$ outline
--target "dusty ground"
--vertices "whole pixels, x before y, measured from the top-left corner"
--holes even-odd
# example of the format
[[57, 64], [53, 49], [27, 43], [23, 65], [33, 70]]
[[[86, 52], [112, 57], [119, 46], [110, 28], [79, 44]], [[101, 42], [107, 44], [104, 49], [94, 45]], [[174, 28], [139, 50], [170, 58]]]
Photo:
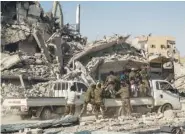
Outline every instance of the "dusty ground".
[[[169, 125], [174, 126], [184, 126], [185, 128], [185, 111], [170, 111], [163, 114], [150, 113], [150, 114], [138, 116], [136, 117], [123, 117], [113, 118], [101, 119], [97, 121], [96, 122], [94, 116], [83, 117], [80, 121], [80, 125], [66, 127], [54, 128], [45, 129], [44, 131], [47, 132], [54, 131], [71, 132], [83, 131], [87, 130], [92, 131], [99, 130], [103, 131], [124, 132], [136, 132], [154, 130], [158, 129], [163, 126]], [[33, 118], [30, 120], [21, 120], [20, 116], [14, 115], [8, 115], [3, 117], [2, 118], [2, 124], [8, 124], [27, 123], [34, 123], [42, 122], [37, 118]]]

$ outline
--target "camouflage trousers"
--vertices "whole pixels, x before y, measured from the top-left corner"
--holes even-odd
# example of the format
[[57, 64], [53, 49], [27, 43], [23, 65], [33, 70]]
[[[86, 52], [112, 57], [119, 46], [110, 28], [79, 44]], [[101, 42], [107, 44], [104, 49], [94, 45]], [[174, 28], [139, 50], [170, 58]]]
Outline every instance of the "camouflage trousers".
[[129, 116], [131, 113], [131, 108], [130, 99], [122, 99], [122, 107], [120, 111], [119, 110], [119, 115]]
[[72, 115], [76, 114], [75, 113], [75, 104], [67, 104], [65, 108], [65, 115], [71, 114]]
[[96, 119], [98, 119], [98, 115], [100, 111], [100, 107], [102, 111], [101, 110], [103, 118], [105, 117], [105, 107], [103, 102], [98, 102], [94, 104], [95, 111], [95, 115]]
[[116, 91], [115, 90], [115, 84], [109, 84], [106, 89], [105, 92], [106, 90], [106, 96], [109, 98], [115, 98]]
[[149, 81], [146, 79], [143, 80], [143, 81], [147, 89], [146, 93], [149, 97], [151, 93], [150, 94], [150, 90]]
[[[87, 112], [87, 106], [89, 103], [88, 102], [84, 102], [84, 103], [79, 116], [81, 117], [83, 114]], [[92, 105], [92, 109], [94, 110], [94, 106], [91, 102], [90, 104]]]

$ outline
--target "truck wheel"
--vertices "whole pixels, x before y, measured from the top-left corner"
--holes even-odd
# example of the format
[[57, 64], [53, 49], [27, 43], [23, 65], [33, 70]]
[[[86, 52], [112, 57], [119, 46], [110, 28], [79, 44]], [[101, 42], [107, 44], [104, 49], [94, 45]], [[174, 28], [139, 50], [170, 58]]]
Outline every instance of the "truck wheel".
[[46, 120], [51, 119], [51, 115], [52, 113], [50, 108], [44, 108], [41, 113], [40, 118], [42, 120]]
[[31, 119], [32, 115], [30, 114], [26, 115], [20, 115], [21, 119], [24, 120]]
[[172, 110], [173, 109], [171, 104], [165, 104], [161, 107], [161, 111], [162, 113], [167, 110]]

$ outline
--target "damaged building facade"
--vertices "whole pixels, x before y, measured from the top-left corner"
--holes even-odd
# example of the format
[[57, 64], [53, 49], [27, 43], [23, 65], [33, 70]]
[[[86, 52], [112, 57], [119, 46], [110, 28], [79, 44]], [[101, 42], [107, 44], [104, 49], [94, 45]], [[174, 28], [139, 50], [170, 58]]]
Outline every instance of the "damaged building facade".
[[[87, 42], [87, 38], [82, 36], [80, 33], [80, 5], [77, 6], [76, 19], [76, 25], [64, 24], [63, 21], [63, 15], [61, 6], [59, 2], [55, 1], [53, 4], [52, 12], [45, 13], [38, 2], [1, 2], [2, 16], [1, 23], [2, 27], [1, 38], [1, 73], [2, 87], [4, 90], [15, 89], [19, 90], [20, 86], [25, 89], [30, 89], [32, 96], [38, 90], [44, 91], [38, 87], [43, 87], [48, 88], [50, 81], [54, 81], [58, 79], [71, 80], [77, 80], [86, 84], [87, 86], [98, 81], [99, 80], [104, 81], [109, 72], [113, 71], [117, 74], [126, 69], [135, 68], [139, 68], [143, 65], [151, 64], [150, 53], [145, 44], [152, 44], [147, 42], [149, 42], [151, 37], [142, 40], [139, 38], [129, 41], [130, 35], [121, 36], [121, 35], [106, 36], [102, 39], [91, 42]], [[41, 95], [42, 91], [37, 94]]]
[[[10, 89], [14, 87], [14, 85], [21, 85], [21, 88], [32, 88], [34, 84], [59, 79], [65, 74], [68, 73], [69, 69], [66, 69], [65, 66], [72, 55], [82, 50], [86, 42], [87, 38], [82, 38], [79, 32], [79, 26], [72, 27], [68, 24], [64, 25], [63, 22], [63, 15], [60, 3], [56, 1], [53, 4], [52, 12], [45, 13], [41, 7], [39, 2], [1, 2], [1, 10], [2, 8], [1, 17], [1, 76], [2, 84], [1, 88], [6, 88], [6, 87]], [[78, 21], [80, 17], [78, 13], [77, 13]], [[80, 7], [78, 5], [78, 12]], [[76, 25], [80, 25], [78, 22]]]
[[176, 47], [175, 43], [175, 39], [174, 37], [164, 36], [157, 36], [150, 34], [147, 36], [139, 36], [134, 38], [132, 42], [133, 42], [133, 44], [137, 45], [146, 52], [148, 61], [150, 64], [150, 70], [152, 78], [158, 78], [167, 79], [165, 78], [173, 79], [174, 77], [174, 67], [173, 62], [178, 62], [179, 64], [180, 58], [180, 54]]

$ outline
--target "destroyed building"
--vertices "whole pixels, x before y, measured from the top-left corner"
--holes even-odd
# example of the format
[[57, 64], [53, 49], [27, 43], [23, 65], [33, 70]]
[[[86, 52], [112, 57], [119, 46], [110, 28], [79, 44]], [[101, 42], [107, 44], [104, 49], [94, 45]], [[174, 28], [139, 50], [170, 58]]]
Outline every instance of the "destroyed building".
[[40, 82], [44, 82], [61, 78], [63, 74], [67, 73], [67, 70], [64, 68], [70, 57], [77, 52], [82, 50], [86, 42], [87, 38], [82, 38], [79, 32], [79, 26], [74, 28], [69, 24], [63, 25], [63, 16], [61, 6], [59, 2], [54, 2], [53, 5], [52, 12], [45, 13], [38, 2], [1, 2], [1, 7], [2, 11], [1, 16], [2, 17], [1, 22], [1, 79], [3, 84], [9, 84], [20, 85], [20, 78], [25, 82], [21, 84], [26, 89], [28, 85], [32, 85]]
[[114, 71], [117, 75], [118, 74], [124, 70], [132, 67], [139, 68], [142, 64], [147, 64], [147, 59], [140, 53], [141, 52], [126, 41], [129, 37], [129, 35], [125, 36], [115, 35], [108, 37], [104, 37], [104, 39], [89, 43], [83, 51], [73, 56], [73, 57], [69, 62], [69, 66], [73, 61], [77, 61], [81, 63], [82, 65], [86, 67], [86, 71], [91, 75], [93, 79], [98, 80], [105, 80], [105, 76], [109, 74], [110, 71]]
[[[120, 35], [106, 36], [102, 39], [87, 43], [87, 38], [82, 36], [80, 33], [80, 5], [77, 6], [76, 25], [64, 24], [63, 21], [63, 15], [60, 3], [55, 1], [53, 4], [52, 12], [45, 13], [38, 2], [1, 2], [2, 15], [1, 24], [2, 28], [1, 37], [1, 77], [2, 83], [6, 85], [1, 87], [10, 89], [15, 85], [20, 87], [20, 79], [25, 82], [21, 84], [22, 88], [33, 88], [37, 82], [40, 87], [40, 83], [47, 82], [58, 79], [73, 80], [78, 80], [83, 82], [87, 85], [94, 83], [98, 80], [104, 80], [110, 71], [113, 71], [118, 74], [125, 69], [128, 69], [132, 67], [138, 68], [144, 64], [149, 64], [147, 52], [144, 48], [138, 47], [138, 44], [128, 40], [129, 35], [123, 36]], [[34, 92], [41, 89], [35, 88]]]

